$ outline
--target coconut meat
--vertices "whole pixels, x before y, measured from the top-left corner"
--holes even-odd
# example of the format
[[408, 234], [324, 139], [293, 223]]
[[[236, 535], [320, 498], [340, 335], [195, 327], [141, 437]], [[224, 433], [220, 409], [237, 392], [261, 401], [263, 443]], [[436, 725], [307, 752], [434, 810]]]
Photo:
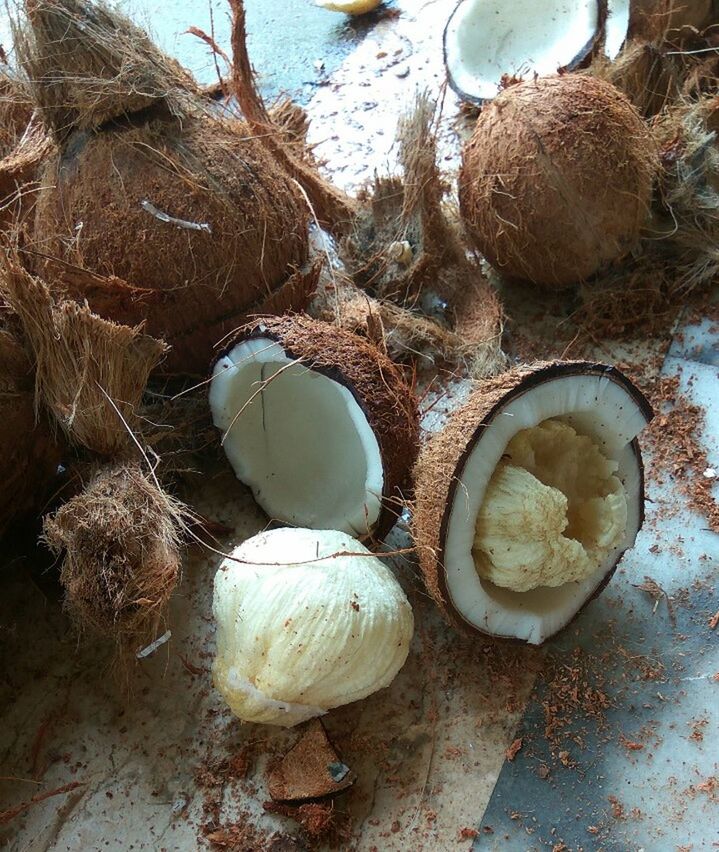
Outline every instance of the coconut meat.
[[239, 343], [215, 363], [210, 390], [210, 405], [214, 423], [223, 433], [223, 449], [238, 478], [252, 489], [256, 500], [271, 518], [299, 526], [317, 529], [334, 529], [360, 537], [367, 535], [379, 519], [384, 482], [383, 467], [378, 441], [361, 407], [347, 386], [290, 358], [279, 343], [267, 338], [256, 338]]
[[630, 0], [609, 0], [607, 18], [605, 26], [604, 51], [607, 58], [614, 60], [621, 50], [627, 38], [630, 19]]
[[494, 415], [467, 456], [449, 513], [444, 544], [444, 561], [447, 589], [453, 607], [469, 624], [494, 635], [512, 637], [538, 644], [564, 626], [591, 596], [624, 551], [633, 545], [642, 517], [642, 465], [632, 441], [646, 424], [646, 417], [626, 388], [607, 374], [585, 373], [555, 377], [515, 396]]
[[561, 68], [572, 68], [586, 55], [595, 39], [600, 23], [598, 0], [550, 0], [540, 3], [535, 0], [520, 0], [510, 3], [505, 0], [462, 0], [449, 20], [445, 33], [445, 60], [451, 85], [469, 100], [481, 103], [497, 96], [503, 76], [527, 78], [535, 74], [542, 76], [556, 73]]

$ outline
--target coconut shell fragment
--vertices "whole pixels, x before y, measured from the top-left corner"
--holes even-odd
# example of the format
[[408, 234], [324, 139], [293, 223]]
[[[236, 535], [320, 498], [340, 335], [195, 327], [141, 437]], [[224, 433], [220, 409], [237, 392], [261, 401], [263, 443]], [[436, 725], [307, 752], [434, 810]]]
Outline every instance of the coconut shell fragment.
[[647, 126], [625, 96], [609, 83], [588, 76], [570, 75], [543, 78], [515, 85], [502, 92], [480, 115], [472, 137], [464, 149], [459, 182], [460, 207], [467, 231], [475, 246], [502, 275], [556, 288], [577, 284], [624, 255], [636, 244], [648, 213], [653, 184], [659, 168], [657, 150]]
[[[250, 432], [237, 444], [243, 417], [257, 416], [248, 413], [254, 402], [256, 413], [262, 409], [263, 446], [276, 429], [282, 429], [288, 417], [297, 415], [298, 429], [315, 422], [320, 429], [323, 416], [334, 417], [334, 405], [353, 408], [353, 426], [343, 419], [340, 428], [363, 430], [366, 453], [375, 452], [381, 493], [372, 495], [372, 509], [354, 507], [360, 516], [346, 530], [360, 538], [381, 538], [389, 531], [403, 507], [418, 446], [419, 427], [416, 398], [398, 368], [372, 344], [351, 333], [324, 322], [298, 315], [260, 318], [240, 328], [235, 336], [223, 342], [223, 353], [216, 362], [210, 397], [215, 423], [224, 431], [223, 442], [239, 477], [243, 478], [252, 436]], [[295, 510], [314, 514], [313, 498], [323, 503], [332, 486], [338, 488], [337, 501], [349, 499], [350, 481], [343, 481], [337, 471], [325, 471], [334, 483], [322, 485], [316, 469], [293, 478], [288, 467], [305, 464], [304, 454], [318, 453], [318, 464], [325, 462], [336, 449], [338, 465], [351, 450], [331, 446], [333, 435], [331, 427], [324, 438], [316, 438], [310, 430], [287, 440], [295, 447], [297, 457], [287, 457], [286, 468], [275, 454], [285, 450], [277, 446], [272, 458], [260, 464], [252, 453], [253, 483], [256, 496], [272, 516], [280, 518], [273, 498], [268, 496], [273, 483], [283, 483], [283, 476], [291, 476]], [[321, 414], [314, 403], [305, 410], [302, 383], [309, 376], [308, 394], [319, 385], [333, 397]], [[271, 391], [274, 383], [288, 399], [297, 394], [289, 412], [281, 413], [280, 402], [266, 399], [266, 390]], [[258, 366], [257, 381], [245, 379], [242, 370], [265, 355], [279, 361]], [[341, 511], [332, 501], [316, 514], [319, 528], [346, 528], [325, 523], [327, 513]], [[283, 520], [308, 525], [306, 515], [302, 518], [291, 516]], [[324, 404], [325, 396], [313, 397], [316, 404]], [[298, 485], [307, 475], [305, 489]], [[342, 520], [332, 515], [336, 525]], [[357, 464], [372, 464], [365, 459]]]
[[[643, 465], [635, 435], [652, 416], [651, 407], [638, 390], [615, 368], [580, 362], [554, 362], [520, 367], [481, 383], [462, 407], [453, 413], [443, 430], [432, 436], [423, 448], [416, 467], [413, 527], [421, 571], [429, 591], [447, 620], [464, 632], [520, 638], [538, 645], [562, 627], [609, 581], [625, 548], [630, 547], [643, 520]], [[608, 553], [606, 566], [582, 583], [569, 583], [560, 589], [537, 590], [534, 598], [500, 588], [479, 579], [472, 551], [476, 520], [491, 475], [503, 459], [509, 439], [524, 428], [557, 416], [589, 436], [618, 464], [619, 474], [627, 489], [628, 513], [626, 536], [622, 544]], [[525, 619], [527, 626], [516, 626]]]
[[356, 780], [356, 775], [349, 767], [345, 765], [329, 739], [322, 723], [318, 718], [309, 722], [305, 731], [292, 748], [271, 771], [268, 778], [268, 785], [271, 798], [276, 801], [297, 803], [309, 800], [333, 796], [351, 787]]

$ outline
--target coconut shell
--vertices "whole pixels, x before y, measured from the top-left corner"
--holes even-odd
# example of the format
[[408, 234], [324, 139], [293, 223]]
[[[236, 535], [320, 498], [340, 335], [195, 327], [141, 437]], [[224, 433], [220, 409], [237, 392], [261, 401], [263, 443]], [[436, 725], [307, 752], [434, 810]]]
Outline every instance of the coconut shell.
[[121, 652], [133, 654], [158, 636], [169, 598], [179, 578], [181, 567], [179, 536], [182, 515], [178, 505], [133, 463], [98, 469], [82, 492], [63, 505], [56, 513], [45, 520], [45, 536], [50, 547], [58, 554], [63, 553], [60, 580], [66, 591], [66, 604], [80, 629], [115, 639]]
[[500, 94], [480, 115], [471, 139], [464, 148], [459, 181], [460, 210], [470, 237], [477, 248], [503, 276], [559, 288], [581, 282], [631, 249], [638, 239], [647, 214], [659, 162], [655, 144], [643, 120], [624, 95], [608, 82], [582, 75], [568, 74], [514, 85]]
[[416, 397], [397, 366], [372, 344], [353, 334], [330, 324], [301, 315], [259, 318], [244, 326], [223, 345], [223, 354], [242, 341], [259, 338], [277, 341], [290, 359], [298, 361], [344, 386], [350, 391], [365, 415], [378, 441], [384, 473], [384, 491], [380, 515], [371, 534], [374, 539], [381, 540], [391, 529], [401, 511], [411, 483], [411, 471], [417, 456], [419, 441], [419, 419]]
[[[453, 605], [448, 589], [444, 559], [446, 538], [450, 514], [465, 465], [484, 429], [511, 400], [537, 385], [566, 373], [597, 373], [614, 376], [631, 393], [637, 404], [650, 419], [652, 411], [649, 401], [617, 370], [598, 363], [557, 361], [537, 363], [516, 368], [480, 384], [464, 405], [453, 413], [443, 429], [432, 436], [423, 447], [415, 469], [415, 503], [413, 517], [413, 530], [421, 572], [428, 590], [448, 622], [463, 632], [476, 635], [485, 633], [466, 620]], [[615, 570], [616, 565], [607, 574], [593, 597], [603, 590]], [[643, 468], [638, 442], [631, 443], [643, 473]], [[643, 500], [639, 522], [643, 522]]]
[[[104, 288], [95, 276], [87, 292], [77, 280], [72, 293], [107, 318], [132, 326], [145, 319], [148, 332], [173, 346], [165, 366], [167, 371], [204, 372], [215, 341], [237, 326], [245, 314], [274, 309], [275, 302], [294, 309], [302, 308], [309, 297], [310, 280], [290, 288], [291, 298], [278, 298], [277, 290], [306, 262], [308, 251], [308, 208], [297, 187], [279, 168], [242, 122], [210, 117], [200, 113], [181, 122], [171, 118], [90, 133], [76, 132], [45, 169], [36, 211], [34, 241], [37, 250], [108, 279]], [[119, 292], [113, 279], [122, 279], [136, 293]]]
[[[36, 416], [33, 369], [30, 360], [23, 347], [10, 329], [4, 315], [0, 329], [0, 422], [5, 431], [4, 448], [0, 461], [0, 535], [14, 519], [41, 509], [56, 476], [61, 454], [61, 449], [43, 416]], [[7, 308], [3, 306], [2, 311], [6, 316]]]

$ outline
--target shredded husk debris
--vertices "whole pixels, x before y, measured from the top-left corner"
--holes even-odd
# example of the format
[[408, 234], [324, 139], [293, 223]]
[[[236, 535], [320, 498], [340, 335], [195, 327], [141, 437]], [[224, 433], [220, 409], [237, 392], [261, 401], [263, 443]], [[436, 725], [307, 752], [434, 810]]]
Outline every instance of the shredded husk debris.
[[99, 468], [82, 492], [67, 502], [53, 515], [46, 518], [44, 526], [47, 543], [54, 552], [63, 555], [60, 578], [66, 592], [66, 604], [78, 627], [115, 640], [121, 662], [134, 654], [161, 633], [167, 603], [181, 573], [180, 536], [184, 513], [179, 503], [161, 490], [155, 480], [145, 474], [137, 463], [130, 462]]
[[503, 362], [501, 339], [503, 316], [500, 301], [481, 271], [478, 260], [470, 255], [462, 239], [458, 217], [447, 197], [447, 187], [437, 165], [437, 108], [427, 92], [419, 94], [413, 109], [399, 121], [396, 137], [403, 177], [376, 177], [372, 189], [361, 197], [363, 204], [352, 234], [341, 243], [340, 254], [356, 287], [343, 286], [339, 297], [335, 294], [335, 320], [343, 326], [376, 338], [381, 335], [388, 351], [406, 359], [408, 354], [440, 364], [461, 365], [475, 378], [493, 373]]

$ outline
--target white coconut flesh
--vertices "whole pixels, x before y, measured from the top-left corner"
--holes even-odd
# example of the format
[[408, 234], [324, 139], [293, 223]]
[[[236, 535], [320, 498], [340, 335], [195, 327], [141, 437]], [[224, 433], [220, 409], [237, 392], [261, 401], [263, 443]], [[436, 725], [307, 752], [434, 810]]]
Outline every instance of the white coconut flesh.
[[383, 465], [378, 441], [361, 406], [346, 386], [290, 358], [276, 340], [256, 338], [236, 344], [214, 367], [209, 397], [213, 421], [223, 433], [223, 449], [238, 478], [252, 489], [256, 501], [272, 519], [312, 529], [335, 529], [361, 538], [372, 531], [380, 516], [384, 482]]
[[573, 68], [588, 54], [601, 26], [599, 3], [595, 0], [515, 0], [463, 0], [455, 10], [447, 25], [444, 38], [445, 60], [451, 85], [466, 99], [479, 103], [492, 99], [497, 96], [503, 76], [526, 78], [554, 74], [561, 68]]
[[608, 4], [608, 13], [605, 26], [604, 53], [610, 60], [614, 60], [622, 49], [627, 37], [630, 19], [630, 0], [611, 0]]
[[510, 400], [495, 414], [468, 455], [458, 480], [447, 524], [443, 559], [450, 603], [462, 618], [481, 631], [539, 644], [563, 627], [592, 595], [626, 549], [632, 546], [641, 523], [643, 498], [641, 462], [632, 443], [648, 420], [626, 387], [604, 374], [562, 375], [530, 388]]

